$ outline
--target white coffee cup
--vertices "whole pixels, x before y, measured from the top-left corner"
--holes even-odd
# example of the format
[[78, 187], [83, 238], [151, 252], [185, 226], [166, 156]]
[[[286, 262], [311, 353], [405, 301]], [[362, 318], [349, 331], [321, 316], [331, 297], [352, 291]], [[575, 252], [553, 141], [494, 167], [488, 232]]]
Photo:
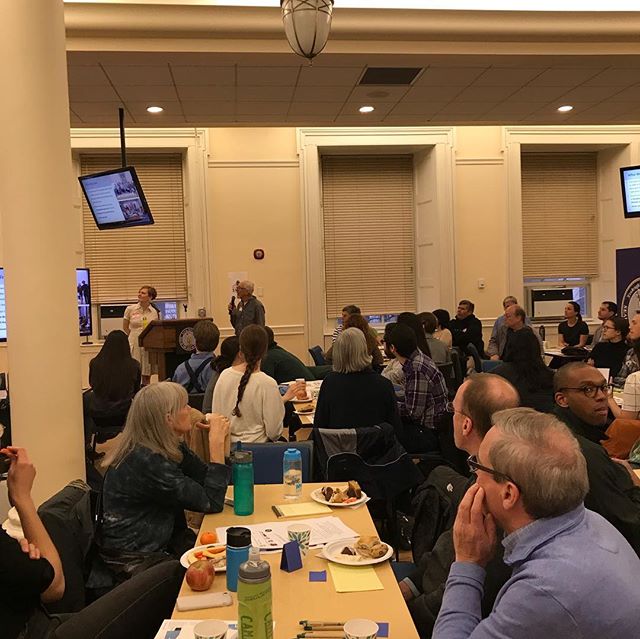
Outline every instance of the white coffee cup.
[[195, 639], [223, 639], [227, 636], [228, 626], [226, 622], [218, 620], [207, 620], [199, 623], [194, 627], [194, 635]]
[[366, 619], [353, 619], [347, 621], [344, 626], [344, 631], [346, 639], [376, 639], [379, 628], [376, 622]]

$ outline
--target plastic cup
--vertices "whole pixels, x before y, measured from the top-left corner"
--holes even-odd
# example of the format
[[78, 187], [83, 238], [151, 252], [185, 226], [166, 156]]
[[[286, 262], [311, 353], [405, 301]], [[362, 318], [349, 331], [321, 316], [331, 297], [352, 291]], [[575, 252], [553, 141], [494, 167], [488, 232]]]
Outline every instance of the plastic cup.
[[300, 548], [301, 555], [304, 557], [307, 553], [309, 549], [310, 536], [311, 532], [310, 526], [303, 524], [292, 524], [287, 529], [288, 537], [290, 541], [296, 541]]
[[217, 620], [207, 620], [197, 624], [194, 628], [194, 635], [195, 639], [223, 639], [227, 636], [228, 626], [226, 622]]
[[296, 398], [301, 400], [309, 398], [308, 397], [306, 384], [306, 380], [303, 378], [298, 378], [294, 380], [296, 384], [300, 383], [304, 384], [304, 386], [301, 390], [296, 393]]
[[379, 628], [377, 623], [371, 620], [365, 619], [353, 619], [347, 621], [344, 626], [344, 631], [346, 639], [376, 639]]

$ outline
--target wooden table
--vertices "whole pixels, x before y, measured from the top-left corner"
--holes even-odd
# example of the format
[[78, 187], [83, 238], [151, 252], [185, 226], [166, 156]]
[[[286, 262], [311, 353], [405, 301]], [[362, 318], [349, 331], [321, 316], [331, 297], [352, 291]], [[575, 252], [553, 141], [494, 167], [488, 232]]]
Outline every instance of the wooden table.
[[[400, 591], [395, 577], [388, 562], [373, 566], [385, 590], [356, 593], [337, 593], [328, 570], [328, 562], [315, 556], [318, 551], [312, 549], [307, 556], [302, 570], [289, 573], [280, 570], [281, 553], [266, 553], [262, 556], [271, 564], [273, 600], [273, 617], [276, 624], [274, 637], [278, 639], [292, 639], [301, 629], [298, 623], [300, 619], [326, 620], [344, 620], [362, 617], [389, 623], [389, 638], [394, 639], [418, 639], [418, 635]], [[212, 530], [221, 525], [243, 525], [271, 521], [276, 518], [270, 506], [284, 502], [282, 485], [255, 485], [255, 510], [253, 515], [244, 517], [234, 515], [232, 506], [225, 506], [222, 513], [205, 516], [201, 530]], [[356, 509], [334, 508], [332, 513], [357, 532], [368, 535], [377, 534], [366, 506]], [[202, 619], [215, 618], [228, 620], [237, 618], [237, 594], [232, 593], [234, 603], [231, 607], [207, 609], [185, 612], [173, 611], [172, 619]], [[309, 570], [327, 570], [327, 582], [309, 582]], [[224, 591], [226, 587], [225, 574], [218, 574], [212, 587], [212, 591]], [[309, 493], [322, 484], [303, 484], [303, 500], [308, 499]], [[184, 582], [179, 595], [194, 595]], [[291, 518], [286, 521], [296, 522], [296, 518]]]

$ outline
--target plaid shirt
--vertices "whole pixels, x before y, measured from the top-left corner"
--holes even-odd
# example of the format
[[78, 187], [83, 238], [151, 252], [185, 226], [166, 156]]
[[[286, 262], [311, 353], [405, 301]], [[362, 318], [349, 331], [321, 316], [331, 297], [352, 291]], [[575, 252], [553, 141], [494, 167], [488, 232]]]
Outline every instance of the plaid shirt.
[[423, 428], [435, 428], [441, 417], [446, 412], [447, 398], [447, 390], [444, 378], [432, 359], [423, 354], [420, 350], [415, 350], [402, 366], [405, 377], [404, 396], [397, 399], [401, 416], [409, 419]]

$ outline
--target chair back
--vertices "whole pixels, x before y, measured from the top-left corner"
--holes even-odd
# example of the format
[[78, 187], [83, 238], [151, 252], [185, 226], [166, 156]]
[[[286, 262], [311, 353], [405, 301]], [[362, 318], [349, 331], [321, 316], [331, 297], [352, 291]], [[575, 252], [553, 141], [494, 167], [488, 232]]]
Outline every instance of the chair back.
[[283, 482], [283, 457], [287, 448], [294, 448], [300, 450], [302, 458], [302, 482], [308, 482], [312, 481], [313, 457], [313, 441], [302, 441], [298, 442], [242, 443], [242, 450], [247, 450], [253, 452], [254, 484], [278, 484]]
[[479, 373], [482, 372], [482, 361], [478, 350], [474, 344], [469, 343], [465, 346], [468, 353], [472, 358], [474, 362], [474, 367], [475, 371]]
[[204, 397], [204, 393], [189, 393], [188, 396], [188, 405], [193, 408], [201, 412], [202, 412], [203, 403]]
[[324, 356], [322, 349], [318, 344], [308, 349], [309, 352], [316, 366], [323, 366], [328, 364]]
[[449, 399], [452, 399], [457, 389], [455, 385], [454, 368], [453, 362], [446, 363], [441, 363], [437, 364], [437, 368], [439, 369], [443, 376], [447, 387], [448, 395]]
[[451, 358], [453, 366], [454, 378], [454, 383], [456, 392], [460, 385], [463, 383], [466, 372], [466, 364], [465, 366], [466, 358], [459, 348], [455, 347], [451, 347]]

